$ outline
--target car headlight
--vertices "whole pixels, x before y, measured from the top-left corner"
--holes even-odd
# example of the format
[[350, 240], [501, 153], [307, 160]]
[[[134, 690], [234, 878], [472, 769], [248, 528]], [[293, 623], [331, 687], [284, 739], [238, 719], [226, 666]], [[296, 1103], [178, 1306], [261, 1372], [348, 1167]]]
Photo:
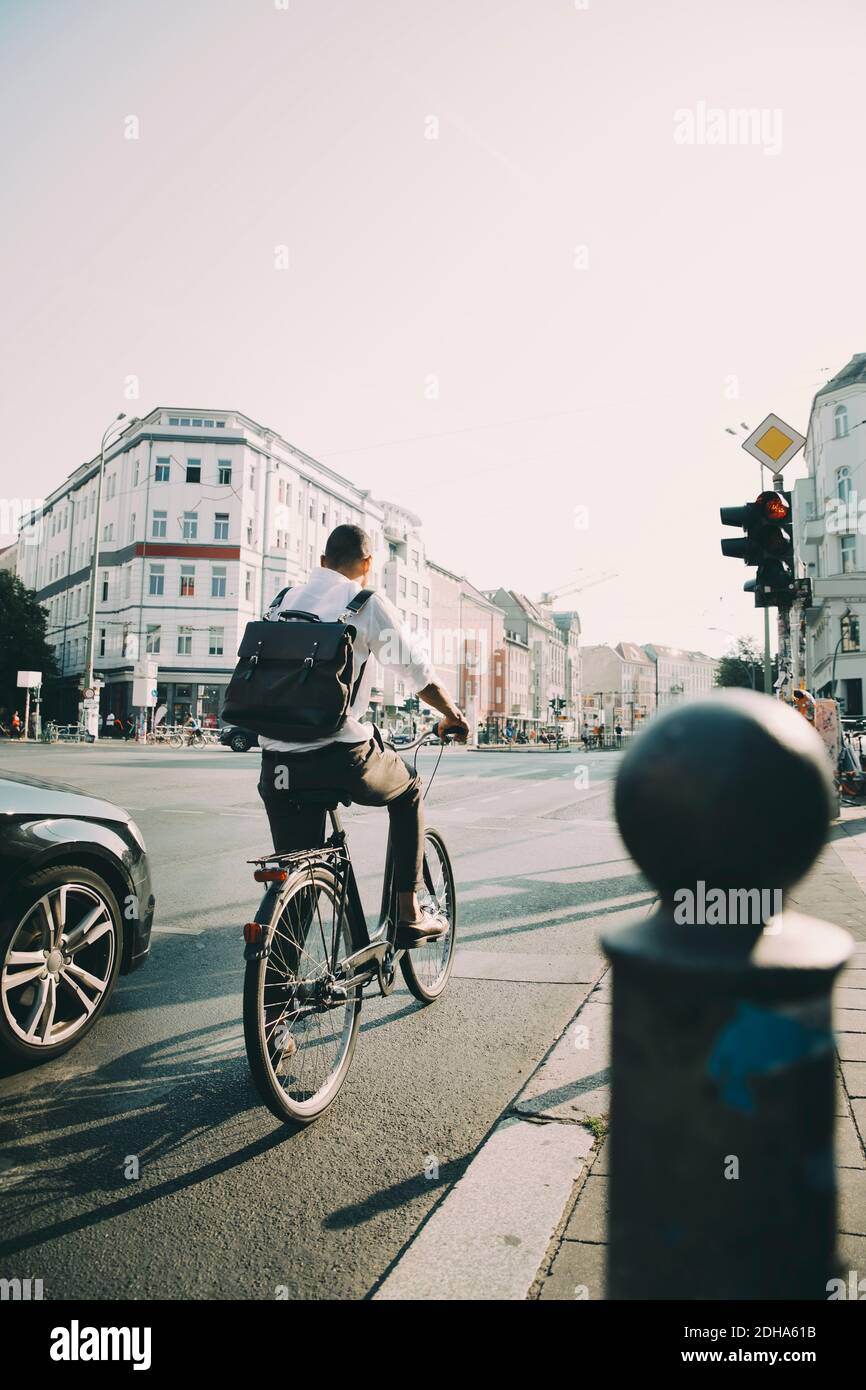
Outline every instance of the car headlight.
[[127, 823], [129, 831], [142, 851], [146, 854], [146, 844], [141, 830], [131, 817]]

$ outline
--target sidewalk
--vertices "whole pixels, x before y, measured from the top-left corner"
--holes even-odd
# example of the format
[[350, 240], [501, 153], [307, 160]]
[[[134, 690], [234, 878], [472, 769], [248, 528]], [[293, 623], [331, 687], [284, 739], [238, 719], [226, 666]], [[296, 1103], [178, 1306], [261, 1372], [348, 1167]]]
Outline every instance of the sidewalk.
[[[612, 977], [601, 954], [586, 956], [584, 999], [571, 1022], [500, 1118], [463, 1173], [401, 1253], [372, 1296], [384, 1300], [565, 1300], [604, 1299], [608, 1176], [609, 1052]], [[787, 896], [791, 907], [847, 928], [857, 942], [850, 964], [835, 987], [838, 1086], [836, 1155], [838, 1188], [839, 1250], [843, 1270], [859, 1270], [858, 1278], [866, 1277], [866, 850], [866, 811], [849, 807], [833, 827], [830, 842], [810, 875]]]
[[[835, 1015], [838, 1078], [836, 1149], [838, 1196], [838, 1250], [843, 1270], [859, 1270], [858, 1278], [866, 1277], [866, 812], [850, 807], [833, 827], [832, 838], [814, 869], [787, 897], [791, 907], [845, 927], [856, 940], [853, 956], [835, 987]], [[585, 1024], [594, 1043], [587, 1052], [563, 1051], [561, 1060], [570, 1062], [569, 1094], [578, 1097], [571, 1119], [588, 1124], [587, 1108], [595, 1111], [596, 1140], [575, 1183], [528, 1298], [549, 1300], [604, 1299], [608, 1174], [605, 1120], [608, 1110], [608, 1073], [609, 971], [579, 1012], [570, 1030]]]

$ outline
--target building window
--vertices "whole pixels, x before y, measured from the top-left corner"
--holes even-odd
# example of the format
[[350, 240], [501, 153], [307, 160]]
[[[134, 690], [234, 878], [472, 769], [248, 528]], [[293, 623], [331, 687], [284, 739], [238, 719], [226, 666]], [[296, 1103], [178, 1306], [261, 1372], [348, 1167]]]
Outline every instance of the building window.
[[101, 601], [104, 603], [108, 602], [109, 594], [109, 576], [107, 572], [103, 572], [102, 579], [102, 594]]
[[245, 569], [245, 600], [249, 602], [252, 596], [252, 571], [249, 569]]
[[201, 483], [201, 463], [199, 459], [188, 459], [186, 465], [186, 483]]
[[417, 569], [419, 561], [419, 553], [416, 551], [411, 551], [411, 563], [413, 568]]
[[146, 654], [159, 654], [161, 646], [161, 629], [160, 625], [148, 625], [146, 631]]
[[228, 540], [229, 536], [229, 514], [217, 513], [214, 519], [214, 540]]
[[180, 597], [195, 597], [195, 567], [191, 565], [182, 565], [180, 573]]
[[852, 481], [849, 467], [843, 466], [836, 471], [837, 496], [843, 503], [847, 503], [852, 491]]
[[149, 571], [149, 594], [152, 596], [164, 596], [164, 564], [151, 564]]
[[839, 404], [834, 411], [834, 436], [836, 439], [847, 437], [849, 430], [847, 406]]
[[134, 463], [133, 487], [137, 487], [139, 482], [140, 465], [139, 460], [136, 459]]
[[106, 629], [102, 627], [99, 631], [99, 651], [98, 653], [100, 657], [104, 657], [106, 653]]
[[169, 422], [168, 420], [169, 425], [177, 426], [179, 423], [179, 417], [169, 417]]
[[224, 461], [219, 461], [218, 466], [218, 483], [221, 485], [230, 485], [232, 477], [232, 466], [230, 462]]
[[182, 532], [184, 540], [193, 540], [197, 538], [198, 532], [198, 520], [196, 512], [184, 512], [183, 519], [183, 527]]
[[423, 604], [426, 608], [430, 606], [430, 592], [429, 588], [424, 587], [422, 592]]
[[177, 655], [191, 655], [192, 649], [192, 627], [188, 626], [179, 626], [177, 630]]
[[253, 519], [252, 517], [247, 520], [246, 534], [247, 546], [253, 546], [253, 532], [254, 528]]
[[221, 627], [211, 627], [209, 630], [209, 643], [208, 654], [211, 656], [221, 656], [224, 652], [224, 629]]
[[163, 482], [168, 482], [170, 479], [170, 459], [166, 458], [157, 458], [155, 468], [154, 481], [158, 483]]
[[411, 581], [410, 592], [412, 597], [417, 600], [419, 592], [419, 587], [417, 581]]
[[226, 594], [226, 568], [214, 566], [212, 570], [211, 597], [218, 598], [225, 598]]
[[405, 597], [407, 593], [407, 581], [404, 575], [399, 578], [399, 592], [401, 596]]
[[114, 531], [113, 523], [106, 523], [103, 528], [103, 541], [108, 542], [113, 540], [113, 529]]
[[854, 572], [856, 568], [856, 534], [851, 533], [840, 537], [841, 565], [841, 572], [845, 574]]
[[154, 511], [152, 517], [152, 538], [164, 538], [166, 535], [167, 521], [167, 511]]
[[129, 535], [129, 541], [132, 542], [135, 540], [136, 514], [132, 513], [130, 516]]
[[255, 490], [255, 467], [251, 465], [249, 472], [249, 486], [251, 490]]

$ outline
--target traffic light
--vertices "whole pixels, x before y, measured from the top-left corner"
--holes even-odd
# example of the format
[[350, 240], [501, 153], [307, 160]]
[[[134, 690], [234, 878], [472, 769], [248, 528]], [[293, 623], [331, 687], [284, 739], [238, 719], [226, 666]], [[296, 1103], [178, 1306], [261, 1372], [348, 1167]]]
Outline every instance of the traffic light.
[[791, 602], [797, 593], [797, 582], [795, 574], [793, 536], [790, 492], [768, 491], [761, 493], [754, 502], [740, 507], [720, 507], [720, 518], [724, 525], [741, 527], [745, 533], [743, 537], [722, 539], [721, 546], [723, 555], [743, 560], [747, 566], [755, 566], [757, 570], [755, 578], [744, 583], [744, 591], [755, 593], [755, 607], [779, 607]]

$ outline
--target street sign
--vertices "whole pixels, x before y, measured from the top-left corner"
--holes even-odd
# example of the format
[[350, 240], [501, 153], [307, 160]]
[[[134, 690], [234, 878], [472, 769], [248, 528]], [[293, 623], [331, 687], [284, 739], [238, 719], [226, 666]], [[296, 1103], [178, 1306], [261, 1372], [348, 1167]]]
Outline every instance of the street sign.
[[743, 448], [771, 470], [775, 476], [780, 474], [785, 466], [804, 446], [805, 438], [775, 414], [770, 414], [742, 443]]
[[18, 671], [17, 676], [17, 686], [20, 688], [36, 688], [41, 687], [42, 681], [42, 673], [34, 671]]
[[86, 701], [92, 701], [95, 697], [96, 691], [92, 688], [86, 688], [83, 693], [83, 699]]

